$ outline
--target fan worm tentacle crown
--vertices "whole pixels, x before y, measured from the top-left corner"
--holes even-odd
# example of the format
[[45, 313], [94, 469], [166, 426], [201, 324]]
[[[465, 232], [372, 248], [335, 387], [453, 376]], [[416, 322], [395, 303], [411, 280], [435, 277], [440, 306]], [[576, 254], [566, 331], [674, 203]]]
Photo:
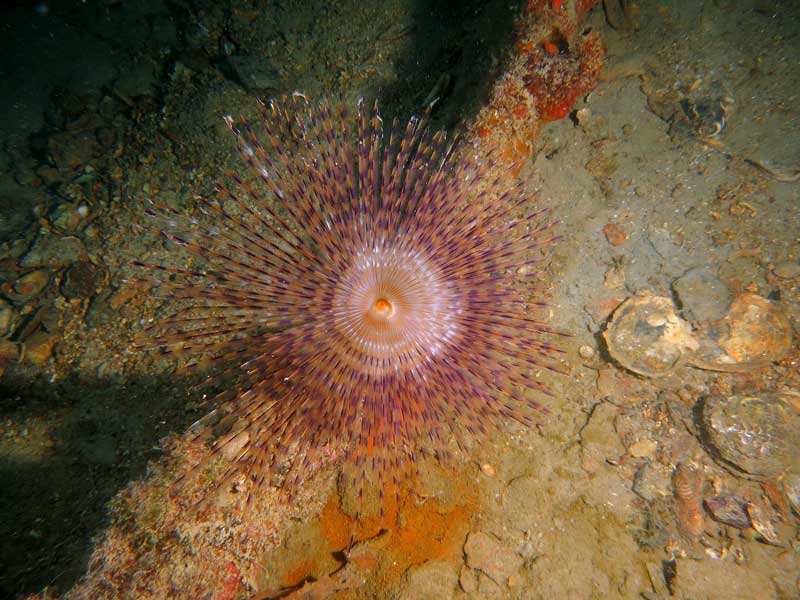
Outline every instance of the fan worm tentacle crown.
[[218, 185], [215, 198], [197, 198], [196, 210], [187, 215], [158, 206], [148, 210], [156, 231], [195, 257], [188, 268], [143, 263], [156, 290], [178, 306], [174, 313], [146, 332], [147, 344], [190, 359], [188, 366], [237, 377], [222, 405], [236, 419], [232, 428], [212, 443], [230, 462], [226, 477], [249, 490], [266, 481], [292, 487], [299, 485], [315, 466], [335, 455], [349, 459], [359, 481], [381, 486], [409, 469], [419, 455], [444, 456], [453, 436], [482, 435], [507, 418], [530, 424], [539, 405], [531, 397], [530, 388], [547, 391], [534, 372], [540, 368], [555, 369], [556, 348], [547, 340], [553, 330], [539, 318], [540, 272], [534, 267], [553, 238], [551, 226], [514, 184], [489, 177], [487, 165], [475, 159], [454, 159], [453, 144], [443, 132], [430, 132], [425, 116], [384, 126], [377, 107], [360, 101], [354, 116], [342, 105], [324, 101], [313, 105], [297, 94], [281, 103], [260, 104], [262, 117], [257, 124], [225, 118], [253, 175], [229, 173], [230, 185]]

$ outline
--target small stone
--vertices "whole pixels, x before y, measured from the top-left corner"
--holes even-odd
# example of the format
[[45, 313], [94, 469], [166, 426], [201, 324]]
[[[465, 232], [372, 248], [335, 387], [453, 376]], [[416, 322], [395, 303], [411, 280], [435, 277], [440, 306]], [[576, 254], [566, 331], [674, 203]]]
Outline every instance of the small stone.
[[671, 470], [661, 464], [647, 463], [640, 468], [635, 475], [632, 490], [643, 499], [651, 502], [659, 498], [664, 498], [672, 494], [672, 475]]
[[627, 452], [634, 458], [651, 458], [653, 457], [658, 446], [658, 444], [655, 440], [649, 439], [642, 439], [630, 445]]
[[624, 264], [622, 261], [615, 261], [607, 270], [604, 275], [604, 287], [610, 290], [616, 290], [621, 288], [624, 286], [626, 279], [626, 274]]
[[594, 349], [590, 346], [586, 345], [582, 345], [579, 349], [579, 354], [582, 358], [586, 359], [590, 359], [594, 357], [595, 353]]
[[540, 479], [530, 476], [516, 478], [510, 482], [503, 498], [503, 515], [508, 528], [520, 532], [535, 530], [541, 525], [541, 516], [536, 510], [532, 510], [531, 507], [543, 505], [552, 500], [546, 487]]
[[37, 331], [27, 338], [24, 343], [25, 351], [25, 359], [30, 363], [39, 365], [44, 363], [51, 357], [53, 349], [58, 339], [57, 335], [48, 333], [44, 331]]
[[138, 290], [132, 286], [124, 286], [119, 289], [109, 296], [106, 303], [114, 310], [118, 310], [132, 299], [139, 293], [143, 293], [145, 290]]
[[690, 270], [672, 283], [672, 288], [676, 295], [682, 310], [690, 320], [705, 322], [715, 321], [724, 317], [729, 307], [733, 297], [727, 285], [718, 278], [714, 274], [708, 267], [697, 267]]
[[233, 70], [238, 80], [250, 91], [277, 90], [281, 81], [278, 71], [263, 56], [241, 55], [227, 57], [228, 63]]
[[625, 297], [615, 294], [599, 302], [584, 305], [583, 309], [590, 317], [595, 324], [599, 324], [607, 320], [613, 312], [625, 299]]
[[48, 151], [53, 161], [59, 169], [76, 169], [88, 162], [100, 153], [100, 146], [93, 132], [88, 130], [80, 131], [60, 131], [53, 134], [48, 138]]
[[800, 277], [800, 264], [786, 261], [788, 262], [782, 262], [776, 265], [773, 269], [775, 276], [781, 279], [792, 279]]
[[621, 444], [615, 430], [614, 422], [619, 412], [617, 408], [609, 403], [602, 403], [594, 407], [594, 408], [586, 424], [580, 431], [580, 440], [583, 445], [590, 444], [594, 444], [614, 450], [615, 458], [620, 454], [616, 451], [622, 449]]
[[465, 565], [463, 564], [459, 578], [459, 583], [463, 591], [467, 593], [471, 593], [477, 590], [478, 582], [477, 573]]
[[19, 350], [19, 346], [15, 343], [8, 340], [0, 340], [0, 377], [4, 373], [6, 368], [13, 362], [18, 360]]
[[45, 185], [54, 187], [57, 184], [63, 182], [63, 177], [60, 171], [55, 167], [48, 165], [41, 165], [36, 170], [36, 175], [42, 180]]
[[486, 476], [491, 477], [495, 477], [496, 473], [495, 467], [491, 464], [490, 463], [486, 463], [481, 466], [482, 473], [483, 472]]
[[625, 453], [625, 449], [616, 432], [614, 422], [619, 410], [610, 403], [604, 402], [595, 407], [591, 414], [587, 423], [580, 431], [581, 457], [583, 469], [590, 473], [596, 472], [609, 461], [616, 461]]
[[478, 573], [478, 585], [477, 596], [483, 600], [500, 600], [503, 596], [503, 591], [502, 587], [484, 573]]
[[610, 223], [604, 226], [603, 231], [609, 244], [615, 247], [622, 245], [626, 241], [628, 237], [623, 228], [615, 223]]
[[0, 362], [4, 363], [13, 360], [17, 360], [19, 353], [19, 347], [17, 343], [7, 340], [0, 340]]
[[116, 309], [109, 305], [108, 298], [108, 292], [97, 295], [93, 298], [86, 313], [85, 320], [87, 324], [91, 328], [107, 326], [112, 323], [118, 322], [119, 315]]
[[404, 587], [397, 597], [400, 600], [436, 600], [452, 598], [458, 578], [455, 564], [449, 561], [441, 560], [429, 560], [421, 565], [409, 570], [405, 577]]
[[523, 563], [522, 557], [500, 543], [497, 539], [482, 532], [476, 532], [469, 535], [464, 547], [467, 566], [480, 571], [485, 574], [493, 581], [499, 585], [507, 585], [509, 578], [517, 574]]
[[16, 319], [16, 313], [11, 305], [4, 300], [0, 299], [0, 338], [6, 338], [12, 331], [13, 326]]
[[585, 131], [589, 130], [592, 120], [592, 114], [589, 108], [580, 108], [575, 114], [578, 125]]
[[50, 223], [58, 230], [69, 233], [75, 233], [80, 227], [88, 213], [88, 208], [84, 205], [80, 205], [72, 203], [66, 203], [58, 206], [50, 217]]
[[63, 237], [47, 233], [41, 229], [39, 234], [29, 250], [19, 261], [20, 266], [24, 268], [49, 267], [54, 268], [62, 268], [81, 260], [85, 260], [87, 255], [83, 244], [79, 238], [71, 236]]
[[[649, 579], [655, 593], [656, 597], [666, 597], [670, 594], [667, 588], [667, 583], [665, 575], [665, 563], [652, 561], [646, 564], [646, 568], [648, 573]], [[642, 597], [646, 597], [643, 593]]]
[[609, 367], [610, 368], [602, 368], [598, 370], [597, 383], [596, 381], [597, 394], [599, 398], [614, 398], [618, 396], [619, 384], [617, 374], [617, 370]]
[[582, 492], [581, 499], [589, 508], [600, 511], [609, 516], [613, 515], [620, 522], [630, 522], [639, 511], [637, 507], [639, 500], [636, 495], [631, 489], [629, 482], [621, 477], [618, 469], [605, 462], [592, 472], [586, 471], [592, 475], [588, 478], [586, 490]]
[[100, 237], [100, 231], [98, 227], [94, 224], [88, 224], [83, 230], [83, 235], [84, 239], [91, 241], [92, 240], [98, 240]]

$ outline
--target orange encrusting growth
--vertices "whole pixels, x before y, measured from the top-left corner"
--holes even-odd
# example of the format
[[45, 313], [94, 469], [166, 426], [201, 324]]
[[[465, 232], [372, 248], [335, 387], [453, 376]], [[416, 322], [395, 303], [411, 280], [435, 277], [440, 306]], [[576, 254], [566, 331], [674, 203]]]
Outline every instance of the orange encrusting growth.
[[291, 566], [290, 570], [283, 574], [281, 584], [283, 588], [291, 588], [297, 586], [310, 577], [310, 575], [318, 571], [317, 565], [313, 558], [308, 556], [304, 556]]
[[[382, 535], [387, 537], [375, 550], [381, 556], [374, 556], [376, 565], [380, 565], [383, 582], [397, 579], [412, 566], [431, 560], [452, 559], [459, 557], [473, 515], [476, 509], [477, 499], [471, 486], [462, 478], [455, 477], [447, 479], [452, 491], [450, 501], [430, 498], [421, 503], [409, 492], [407, 486], [398, 494], [388, 494], [387, 505], [384, 515], [357, 519], [346, 514], [340, 506], [338, 494], [331, 495], [320, 516], [323, 536], [331, 552], [347, 548], [350, 544]], [[308, 573], [313, 573], [317, 566], [308, 566]]]
[[590, 91], [595, 86], [602, 63], [603, 50], [597, 33], [589, 33], [573, 43], [572, 47], [561, 53], [555, 44], [547, 41], [541, 51], [535, 50], [530, 53], [527, 63], [527, 73], [524, 79], [526, 88], [534, 95], [538, 115], [545, 121], [557, 120], [566, 117], [572, 109], [578, 97]]
[[241, 573], [235, 564], [229, 561], [225, 565], [224, 569], [225, 573], [225, 577], [222, 581], [222, 586], [213, 600], [235, 600], [240, 597], [246, 589], [242, 582], [242, 577]]
[[481, 110], [472, 128], [487, 152], [498, 157], [505, 167], [510, 167], [512, 176], [516, 176], [529, 156], [543, 123], [564, 118], [571, 112], [578, 98], [592, 90], [596, 85], [603, 58], [603, 48], [598, 33], [579, 31], [587, 12], [598, 0], [567, 0], [556, 2], [552, 0], [531, 0], [515, 25], [518, 37], [504, 73], [495, 85], [489, 101]]

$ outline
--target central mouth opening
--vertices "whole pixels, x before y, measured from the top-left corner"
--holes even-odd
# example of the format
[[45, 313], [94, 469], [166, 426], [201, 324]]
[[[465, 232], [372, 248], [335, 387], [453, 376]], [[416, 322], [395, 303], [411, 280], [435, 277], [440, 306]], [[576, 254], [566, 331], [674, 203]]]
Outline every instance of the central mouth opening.
[[376, 299], [373, 305], [373, 310], [376, 316], [384, 319], [388, 319], [393, 315], [394, 311], [394, 307], [390, 301], [385, 298], [381, 297]]
[[338, 353], [347, 368], [359, 372], [367, 370], [376, 377], [395, 377], [407, 372], [417, 370], [446, 348], [453, 346], [462, 322], [462, 299], [456, 286], [424, 252], [391, 246], [383, 246], [376, 242], [353, 256], [351, 264], [338, 279], [334, 295], [329, 301], [334, 323], [342, 343]]

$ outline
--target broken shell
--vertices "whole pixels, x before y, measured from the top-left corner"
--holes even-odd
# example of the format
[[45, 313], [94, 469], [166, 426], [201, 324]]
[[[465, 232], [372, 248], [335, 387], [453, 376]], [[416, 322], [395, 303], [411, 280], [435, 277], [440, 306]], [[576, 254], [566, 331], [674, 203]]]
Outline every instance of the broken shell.
[[764, 541], [772, 545], [781, 546], [783, 545], [777, 532], [776, 531], [772, 522], [772, 517], [778, 516], [766, 509], [765, 503], [746, 502], [746, 509], [752, 525], [755, 530]]
[[791, 506], [796, 515], [800, 516], [800, 475], [791, 473], [784, 478], [784, 490]]
[[697, 409], [699, 439], [711, 455], [721, 464], [736, 474], [758, 479], [776, 476], [800, 461], [800, 412], [779, 394], [765, 394], [760, 396], [737, 395], [728, 397], [714, 396], [703, 398]]
[[16, 318], [16, 314], [13, 308], [9, 303], [2, 299], [0, 299], [0, 339], [5, 339], [13, 332], [13, 328]]
[[704, 369], [729, 372], [742, 372], [766, 366], [783, 358], [791, 348], [791, 329], [788, 319], [776, 305], [761, 297], [753, 294], [743, 294], [734, 299], [725, 317], [701, 328], [696, 334], [699, 345], [698, 351], [689, 358], [689, 363], [693, 366]]
[[694, 466], [686, 463], [681, 463], [677, 467], [673, 477], [674, 490], [677, 503], [677, 513], [680, 530], [685, 534], [691, 536], [699, 536], [704, 531], [704, 522], [702, 512], [702, 497], [703, 477], [701, 472]]
[[785, 261], [774, 266], [773, 270], [773, 274], [780, 279], [794, 279], [800, 277], [800, 264], [795, 262]]
[[629, 238], [623, 227], [614, 223], [609, 223], [604, 226], [603, 231], [607, 241], [610, 245], [616, 247], [621, 245]]
[[744, 500], [738, 497], [727, 494], [723, 494], [706, 499], [704, 503], [708, 511], [716, 521], [742, 529], [750, 526], [750, 519], [747, 514]]
[[727, 91], [725, 85], [717, 81], [711, 81], [705, 82], [698, 78], [687, 92], [686, 97], [682, 98], [679, 103], [682, 112], [673, 123], [673, 128], [678, 130], [687, 125], [693, 135], [703, 138], [712, 138], [718, 136], [725, 128], [727, 120], [735, 104], [735, 100]]
[[11, 283], [4, 284], [2, 291], [4, 296], [17, 303], [23, 304], [31, 300], [40, 294], [48, 284], [51, 276], [47, 270], [41, 269], [27, 273]]
[[31, 364], [44, 364], [52, 355], [54, 347], [59, 341], [59, 336], [45, 332], [40, 330], [35, 332], [25, 340], [25, 360]]
[[690, 325], [679, 317], [671, 299], [646, 293], [626, 299], [615, 311], [606, 330], [603, 334], [610, 354], [618, 363], [632, 372], [649, 377], [657, 377], [665, 375], [674, 368], [684, 362], [687, 353], [697, 347]]

